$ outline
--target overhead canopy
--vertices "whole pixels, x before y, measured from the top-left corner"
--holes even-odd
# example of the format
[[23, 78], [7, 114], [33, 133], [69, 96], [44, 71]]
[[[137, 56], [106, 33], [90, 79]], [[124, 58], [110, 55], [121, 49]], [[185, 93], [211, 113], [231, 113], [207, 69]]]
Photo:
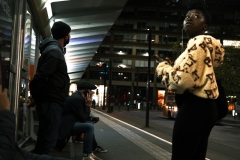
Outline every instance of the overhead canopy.
[[66, 54], [65, 56], [68, 68], [68, 71], [71, 81], [76, 81], [80, 79], [93, 57], [105, 36], [120, 14], [127, 0], [40, 0], [28, 0], [29, 5], [30, 9], [34, 8], [33, 13], [37, 21], [36, 23], [40, 26], [41, 32], [44, 38], [50, 37], [50, 24], [57, 21], [62, 21], [70, 25], [72, 29], [70, 43], [66, 47]]

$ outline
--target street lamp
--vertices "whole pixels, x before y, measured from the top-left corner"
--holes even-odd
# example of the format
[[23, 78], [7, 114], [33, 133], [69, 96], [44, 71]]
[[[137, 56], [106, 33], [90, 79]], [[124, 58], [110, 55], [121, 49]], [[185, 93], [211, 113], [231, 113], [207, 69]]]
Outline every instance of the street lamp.
[[110, 58], [109, 63], [109, 79], [108, 94], [108, 111], [106, 112], [111, 113], [112, 112], [111, 108], [110, 104], [111, 106], [111, 93], [112, 79], [112, 62]]
[[100, 62], [96, 64], [98, 65], [97, 66], [101, 67], [104, 66], [104, 83], [103, 96], [103, 103], [102, 110], [105, 110], [105, 95], [106, 81], [106, 77], [107, 63], [105, 62]]
[[[108, 71], [109, 77], [109, 82], [107, 96], [107, 104], [108, 108], [107, 112], [110, 113], [111, 113], [111, 105], [110, 107], [111, 101], [110, 102], [111, 98], [111, 94], [112, 78], [112, 62], [110, 59], [108, 62], [109, 73]], [[104, 86], [103, 101], [103, 108], [101, 109], [105, 110], [105, 100], [106, 96], [105, 95], [106, 81], [107, 65], [107, 61], [103, 62], [101, 62], [97, 65], [101, 67], [102, 66], [104, 66]]]
[[151, 29], [148, 29], [149, 32], [148, 37], [149, 50], [148, 53], [148, 72], [147, 81], [146, 96], [146, 101], [147, 99], [146, 106], [147, 104], [146, 109], [146, 127], [149, 127], [149, 107], [150, 91], [150, 71], [151, 55], [151, 48], [152, 36]]
[[101, 109], [105, 110], [105, 94], [106, 80], [106, 67], [107, 69], [106, 64], [105, 62], [104, 67], [104, 87], [103, 100], [103, 108]]

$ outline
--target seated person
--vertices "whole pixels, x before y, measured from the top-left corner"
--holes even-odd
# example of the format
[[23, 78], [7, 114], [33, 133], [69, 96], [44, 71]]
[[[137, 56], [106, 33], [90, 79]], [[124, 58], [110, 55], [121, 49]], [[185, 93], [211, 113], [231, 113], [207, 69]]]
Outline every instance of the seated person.
[[78, 90], [69, 97], [67, 99], [65, 103], [65, 106], [62, 111], [62, 117], [60, 126], [58, 139], [56, 147], [57, 150], [60, 151], [63, 149], [70, 138], [70, 136], [77, 135], [81, 135], [79, 134], [84, 133], [83, 144], [83, 160], [91, 159], [100, 160], [100, 158], [96, 157], [93, 153], [94, 126], [90, 115], [91, 110], [90, 108], [92, 104], [92, 96], [93, 92], [90, 90], [95, 89], [96, 89], [96, 86], [86, 81], [84, 82], [80, 82], [76, 85]]
[[69, 159], [53, 157], [46, 155], [41, 155], [33, 154], [29, 152], [22, 148], [18, 147], [18, 146], [15, 141], [15, 114], [10, 111], [10, 103], [7, 94], [8, 90], [6, 89], [5, 88], [2, 92], [2, 85], [0, 85], [0, 159], [3, 160], [71, 160]]
[[[93, 152], [95, 152], [106, 153], [107, 151], [107, 150], [102, 148], [102, 147], [98, 145], [96, 140], [94, 135], [93, 138], [93, 142], [92, 146], [93, 148]], [[84, 133], [79, 134], [81, 135], [73, 135], [72, 137], [72, 141], [73, 143], [78, 142], [83, 143]], [[99, 118], [97, 117], [91, 117], [91, 121], [94, 123], [97, 123], [99, 120]]]

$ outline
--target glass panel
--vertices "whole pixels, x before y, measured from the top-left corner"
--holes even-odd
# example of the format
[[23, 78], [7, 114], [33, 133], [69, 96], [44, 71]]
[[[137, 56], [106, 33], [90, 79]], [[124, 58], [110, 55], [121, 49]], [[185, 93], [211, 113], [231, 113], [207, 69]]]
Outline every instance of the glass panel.
[[147, 43], [148, 41], [148, 34], [137, 34], [137, 42], [143, 42]]
[[32, 28], [31, 31], [32, 29], [31, 36], [31, 44], [30, 53], [30, 57], [29, 61], [30, 61], [29, 71], [30, 79], [32, 80], [34, 75], [34, 71], [35, 59], [36, 42], [36, 37], [35, 32]]
[[32, 28], [31, 41], [31, 45], [30, 60], [30, 65], [34, 65], [35, 63], [35, 55], [36, 41], [36, 37], [35, 32]]
[[29, 63], [31, 48], [31, 16], [27, 11], [26, 16], [25, 29], [24, 44], [24, 50], [23, 55], [24, 53], [23, 62], [23, 68], [27, 70], [25, 71], [27, 71], [29, 67]]
[[159, 50], [158, 53], [159, 56], [162, 57], [172, 57], [172, 51], [168, 50]]
[[148, 29], [146, 27], [146, 22], [137, 22], [137, 29], [144, 30]]
[[[136, 108], [141, 109], [145, 109], [146, 105], [146, 95], [147, 97], [146, 93], [147, 93], [146, 87], [141, 87], [137, 86], [135, 87], [134, 88], [134, 99]], [[153, 102], [153, 96], [150, 96], [149, 99], [149, 103]], [[151, 94], [152, 92], [153, 94], [153, 88], [150, 87], [149, 89]]]
[[3, 86], [3, 88], [9, 88], [9, 77], [11, 53], [11, 48], [12, 30], [13, 17], [14, 5], [14, 0], [5, 0], [5, 1], [0, 3], [0, 58], [0, 82]]
[[131, 73], [127, 73], [117, 72], [113, 72], [112, 75], [112, 80], [123, 81], [131, 81]]
[[132, 47], [124, 47], [124, 48], [121, 46], [114, 46], [114, 54], [125, 55], [131, 55], [132, 53]]
[[127, 7], [125, 8], [124, 8], [121, 14], [123, 16], [134, 16], [134, 8], [132, 7]]
[[154, 79], [154, 75], [152, 74], [151, 73], [148, 77], [148, 74], [143, 74], [139, 73], [139, 76], [136, 72], [135, 74], [135, 78], [137, 79], [138, 77], [138, 80], [136, 81], [141, 82], [147, 82], [149, 76], [150, 83], [151, 81], [152, 83]]
[[26, 134], [26, 127], [27, 115], [26, 104], [25, 106], [26, 97], [25, 99], [27, 92], [27, 80], [22, 78], [21, 78], [20, 95], [19, 94], [20, 98], [18, 112], [18, 138], [17, 138], [19, 143], [20, 142], [22, 138], [26, 136], [27, 132]]
[[[27, 113], [25, 101], [28, 96], [28, 76], [30, 72], [30, 66], [31, 64], [34, 65], [34, 61], [33, 59], [35, 56], [35, 39], [32, 39], [33, 30], [32, 29], [31, 15], [27, 10], [26, 15], [24, 38], [23, 56], [22, 75], [21, 80], [20, 93], [19, 98], [20, 98], [18, 110], [18, 143], [22, 142], [23, 139], [27, 136], [28, 136], [27, 130], [27, 126], [29, 122], [27, 120]], [[31, 55], [34, 54], [34, 56]]]
[[[134, 22], [133, 21], [123, 20], [117, 20], [115, 24], [114, 25], [115, 28], [120, 28], [133, 29], [134, 27]], [[124, 15], [123, 11], [122, 14], [123, 15]]]
[[89, 78], [92, 79], [105, 80], [103, 79], [108, 80], [109, 79], [108, 70], [105, 74], [104, 69], [103, 67], [103, 71], [90, 71], [89, 74]]
[[101, 53], [108, 54], [110, 53], [110, 46], [108, 45], [102, 45], [101, 48], [100, 46], [97, 52], [97, 53]]
[[[149, 49], [148, 48], [138, 47], [136, 49], [136, 55], [147, 56], [148, 56], [148, 53]], [[154, 49], [151, 49], [151, 53], [153, 56], [154, 50]]]
[[114, 102], [116, 106], [117, 105], [120, 103], [123, 107], [127, 107], [127, 105], [130, 105], [131, 95], [132, 94], [131, 91], [131, 87], [129, 86], [112, 86], [111, 88], [112, 92], [111, 90], [112, 96], [116, 97], [114, 98]]

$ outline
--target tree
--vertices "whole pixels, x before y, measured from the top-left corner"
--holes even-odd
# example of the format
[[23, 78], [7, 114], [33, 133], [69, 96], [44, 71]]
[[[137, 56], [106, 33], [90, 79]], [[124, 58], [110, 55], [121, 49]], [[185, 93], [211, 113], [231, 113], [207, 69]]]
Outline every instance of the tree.
[[238, 40], [240, 39], [240, 13], [237, 11], [235, 11], [234, 22], [234, 24], [230, 26], [231, 32], [232, 30], [233, 35], [235, 35], [235, 39]]
[[171, 47], [172, 51], [172, 55], [171, 60], [174, 61], [175, 61], [178, 56], [185, 50], [185, 46], [181, 46], [181, 43], [183, 42], [178, 41], [176, 42], [170, 42]]
[[223, 85], [226, 92], [226, 95], [232, 95], [237, 96], [237, 101], [240, 102], [240, 54], [240, 48], [232, 47], [225, 47], [225, 53], [224, 60], [223, 64], [216, 68], [215, 71], [215, 72], [217, 79], [221, 80], [222, 85]]
[[[237, 100], [240, 104], [240, 48], [236, 48], [236, 47], [231, 46], [229, 47], [224, 47], [225, 49], [225, 53], [224, 60], [223, 64], [216, 68], [215, 67], [215, 72], [217, 79], [221, 80], [221, 82], [224, 87], [227, 96], [228, 95], [232, 95], [237, 97]], [[173, 57], [171, 57], [173, 61], [180, 55], [185, 48], [185, 46], [182, 48], [180, 44], [180, 42], [173, 42], [171, 47], [172, 49]]]
[[[226, 92], [226, 95], [231, 95], [236, 96], [238, 104], [239, 103], [240, 103], [240, 77], [239, 70], [240, 72], [240, 55], [239, 57], [240, 50], [239, 46], [235, 48], [236, 44], [233, 43], [231, 47], [223, 47], [225, 48], [225, 52], [224, 61], [222, 65], [215, 70], [215, 71], [217, 78], [221, 80]], [[236, 39], [235, 40], [235, 42], [239, 43], [240, 37], [240, 15], [238, 11], [235, 11], [234, 21], [232, 25], [228, 25], [230, 26], [228, 32], [229, 30], [231, 34], [232, 32], [232, 38]]]

